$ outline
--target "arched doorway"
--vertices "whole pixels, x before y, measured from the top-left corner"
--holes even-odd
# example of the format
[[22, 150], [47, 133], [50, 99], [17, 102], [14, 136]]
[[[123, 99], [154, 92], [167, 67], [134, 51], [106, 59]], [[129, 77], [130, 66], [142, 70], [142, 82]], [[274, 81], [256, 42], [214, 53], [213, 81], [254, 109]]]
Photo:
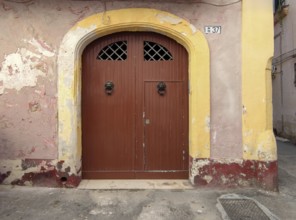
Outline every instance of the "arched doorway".
[[82, 151], [82, 178], [90, 179], [111, 178], [181, 178], [188, 179], [189, 154], [188, 137], [188, 58], [187, 51], [175, 41], [163, 35], [151, 32], [119, 32], [95, 40], [86, 47], [82, 55]]
[[164, 35], [179, 42], [188, 52], [189, 99], [189, 171], [190, 169], [189, 179], [193, 183], [196, 172], [196, 168], [193, 162], [193, 158], [209, 158], [210, 154], [210, 132], [209, 128], [210, 114], [210, 59], [209, 48], [204, 35], [191, 24], [185, 20], [172, 14], [154, 9], [136, 8], [130, 9], [122, 9], [95, 14], [80, 21], [67, 32], [63, 39], [59, 50], [58, 61], [58, 143], [59, 146], [58, 160], [63, 161], [64, 167], [68, 167], [73, 175], [81, 176], [82, 143], [81, 138], [82, 134], [81, 121], [81, 81], [82, 73], [81, 62], [82, 54], [86, 46], [91, 42], [97, 39], [113, 33], [128, 31], [136, 31], [140, 32], [151, 31]]

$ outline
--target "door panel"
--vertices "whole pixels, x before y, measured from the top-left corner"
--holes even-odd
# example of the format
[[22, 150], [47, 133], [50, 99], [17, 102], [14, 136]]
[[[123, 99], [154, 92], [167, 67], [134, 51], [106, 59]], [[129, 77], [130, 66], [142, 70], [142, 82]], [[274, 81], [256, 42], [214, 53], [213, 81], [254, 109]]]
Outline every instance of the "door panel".
[[[93, 42], [84, 49], [82, 60], [82, 173], [82, 178], [94, 179], [105, 178], [109, 179], [132, 178], [188, 178], [188, 94], [187, 53], [183, 47], [176, 42], [164, 36], [153, 33], [138, 33], [124, 32], [106, 36]], [[158, 94], [156, 86], [161, 80], [167, 84], [166, 94], [162, 95]], [[114, 83], [114, 88], [111, 94], [106, 93], [104, 85], [108, 82]], [[170, 53], [171, 57], [160, 59], [157, 53]], [[150, 42], [151, 47], [145, 49], [145, 42]], [[146, 57], [151, 55], [156, 57], [148, 61]], [[150, 123], [145, 125], [145, 119], [149, 119]]]
[[144, 110], [145, 114], [144, 123], [145, 131], [144, 129], [145, 149], [145, 170], [156, 171], [164, 170], [169, 171], [177, 171], [186, 170], [188, 160], [187, 159], [187, 146], [185, 142], [185, 130], [183, 125], [183, 121], [185, 117], [183, 96], [184, 90], [182, 82], [165, 82], [166, 88], [164, 96], [159, 94], [156, 88], [159, 82], [145, 82], [145, 87]]
[[[115, 35], [112, 40], [104, 39], [101, 41], [96, 41], [86, 48], [83, 55], [82, 95], [82, 125], [83, 131], [82, 135], [83, 141], [83, 173], [105, 172], [128, 171], [133, 170], [134, 161], [135, 117], [134, 119], [135, 110], [134, 106], [135, 94], [134, 82], [135, 76], [130, 60], [130, 54], [128, 54], [126, 60], [119, 61], [117, 60], [98, 60], [97, 55], [105, 46], [115, 41], [128, 41], [127, 50], [132, 42], [127, 35]], [[105, 85], [108, 81], [113, 82], [114, 86], [113, 92], [109, 95], [105, 92]]]

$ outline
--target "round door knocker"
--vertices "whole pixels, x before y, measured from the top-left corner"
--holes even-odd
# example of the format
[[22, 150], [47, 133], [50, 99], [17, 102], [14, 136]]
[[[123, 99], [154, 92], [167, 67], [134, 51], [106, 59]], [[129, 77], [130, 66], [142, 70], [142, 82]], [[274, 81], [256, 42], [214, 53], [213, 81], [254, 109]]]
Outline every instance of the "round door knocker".
[[166, 84], [165, 83], [161, 81], [162, 82], [159, 82], [157, 86], [157, 90], [160, 96], [161, 94], [161, 96], [165, 95], [166, 91]]
[[114, 83], [111, 81], [107, 81], [105, 84], [105, 92], [107, 95], [111, 95], [113, 91], [114, 87]]

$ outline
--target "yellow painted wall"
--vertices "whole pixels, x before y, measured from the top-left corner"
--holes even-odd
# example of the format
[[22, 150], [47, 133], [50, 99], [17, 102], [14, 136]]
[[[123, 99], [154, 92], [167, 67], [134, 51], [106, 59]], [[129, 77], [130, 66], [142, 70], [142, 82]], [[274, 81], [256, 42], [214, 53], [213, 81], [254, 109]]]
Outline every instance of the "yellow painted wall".
[[242, 130], [243, 134], [243, 158], [251, 160], [276, 160], [277, 156], [276, 149], [276, 144], [271, 125], [272, 121], [271, 84], [271, 64], [270, 60], [273, 55], [273, 5], [271, 0], [243, 0], [242, 23], [242, 98], [243, 126]]

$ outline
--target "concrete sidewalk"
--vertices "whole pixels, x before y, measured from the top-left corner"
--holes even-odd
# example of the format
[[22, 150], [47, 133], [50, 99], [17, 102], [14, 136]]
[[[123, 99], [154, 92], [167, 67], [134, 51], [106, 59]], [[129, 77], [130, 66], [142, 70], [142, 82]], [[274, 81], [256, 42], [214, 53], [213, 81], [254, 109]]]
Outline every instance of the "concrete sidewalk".
[[224, 190], [200, 188], [196, 189], [136, 190], [100, 190], [78, 189], [60, 189], [33, 187], [26, 187], [0, 186], [0, 220], [12, 219], [14, 220], [21, 219], [25, 220], [56, 219], [66, 220], [99, 219], [125, 220], [130, 219], [156, 220], [160, 219], [177, 220], [197, 219], [206, 220], [211, 220], [222, 219], [221, 215], [216, 206], [218, 197], [225, 194], [234, 193], [252, 198], [256, 200], [281, 219], [286, 220], [291, 220], [296, 219], [296, 169], [295, 165], [296, 153], [296, 146], [291, 144], [278, 141], [279, 167], [279, 173], [280, 193], [271, 193], [256, 189], [244, 189]]

